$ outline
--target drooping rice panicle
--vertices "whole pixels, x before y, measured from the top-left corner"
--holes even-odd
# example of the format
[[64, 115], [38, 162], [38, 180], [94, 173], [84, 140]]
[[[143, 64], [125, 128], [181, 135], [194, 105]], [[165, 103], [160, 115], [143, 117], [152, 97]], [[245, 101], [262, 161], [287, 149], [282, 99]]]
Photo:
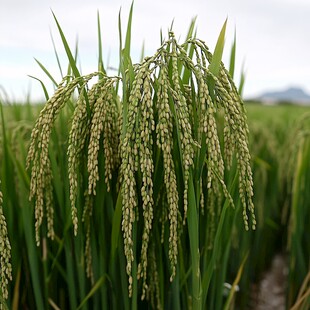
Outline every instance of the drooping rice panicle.
[[129, 297], [132, 293], [132, 262], [134, 261], [133, 248], [133, 224], [135, 220], [135, 209], [138, 203], [137, 200], [135, 173], [138, 168], [138, 148], [136, 140], [136, 135], [139, 134], [135, 132], [137, 114], [139, 116], [139, 104], [142, 98], [141, 89], [143, 86], [144, 79], [147, 72], [147, 67], [142, 66], [136, 75], [129, 98], [128, 105], [127, 126], [125, 135], [121, 145], [122, 150], [121, 153], [121, 164], [122, 186], [122, 211], [123, 215], [122, 224], [122, 228], [124, 240], [124, 251], [127, 261], [126, 270], [129, 277]]
[[155, 129], [153, 110], [152, 92], [151, 85], [150, 76], [146, 74], [143, 84], [143, 92], [141, 100], [139, 127], [138, 134], [140, 138], [139, 145], [138, 144], [140, 163], [140, 170], [142, 174], [142, 182], [141, 193], [144, 224], [142, 238], [141, 258], [138, 267], [138, 277], [143, 278], [143, 288], [142, 299], [144, 299], [147, 288], [146, 279], [147, 267], [148, 249], [150, 234], [152, 229], [153, 215], [153, 207], [154, 203], [153, 198], [153, 180], [152, 178], [154, 170], [153, 157], [153, 141], [152, 134]]
[[[3, 196], [0, 189], [0, 309], [6, 309], [6, 306], [4, 302], [8, 299], [8, 287], [9, 281], [12, 281], [12, 276], [11, 253], [11, 247], [8, 235], [6, 220], [2, 210]], [[0, 183], [1, 186], [1, 180]]]
[[[51, 97], [40, 114], [31, 135], [31, 141], [27, 158], [27, 167], [32, 166], [31, 170], [30, 193], [30, 199], [35, 197], [36, 241], [38, 246], [40, 243], [40, 236], [39, 231], [42, 224], [44, 213], [44, 205], [46, 204], [48, 216], [48, 226], [49, 230], [48, 235], [53, 238], [52, 224], [53, 222], [50, 216], [52, 216], [51, 205], [51, 194], [46, 194], [46, 191], [51, 190], [51, 175], [50, 160], [48, 155], [51, 132], [56, 118], [61, 109], [70, 98], [75, 89], [83, 79], [83, 78], [75, 78], [66, 85], [65, 84], [68, 78], [66, 77], [59, 85], [53, 97]], [[93, 77], [97, 75], [97, 73], [93, 73], [84, 78], [84, 85]]]
[[166, 192], [169, 212], [168, 213], [168, 217], [170, 222], [169, 233], [169, 258], [172, 270], [172, 278], [175, 274], [177, 261], [178, 245], [177, 235], [178, 217], [178, 206], [179, 196], [177, 186], [175, 169], [172, 155], [173, 151], [173, 126], [172, 113], [169, 106], [169, 101], [168, 74], [166, 66], [163, 64], [160, 69], [158, 83], [159, 83], [157, 104], [158, 116], [158, 122], [156, 128], [157, 140], [157, 144], [163, 153], [164, 175], [164, 181], [166, 188]]
[[103, 144], [105, 163], [105, 181], [107, 186], [107, 190], [110, 191], [110, 185], [109, 183], [112, 178], [112, 171], [115, 164], [115, 151], [112, 149], [115, 144], [114, 139], [117, 139], [118, 134], [115, 127], [116, 120], [115, 106], [113, 99], [113, 81], [108, 80], [107, 82], [102, 85], [97, 99], [94, 104], [90, 132], [90, 138], [88, 148], [88, 171], [89, 175], [88, 182], [88, 188], [89, 194], [93, 194], [96, 195], [96, 184], [99, 179], [98, 156], [100, 145], [100, 137], [103, 132]]
[[85, 256], [86, 272], [87, 277], [90, 278], [92, 283], [94, 283], [94, 278], [92, 262], [91, 240], [91, 221], [93, 210], [93, 196], [91, 195], [86, 191], [84, 195], [85, 197], [85, 206], [82, 220], [85, 224], [85, 228], [86, 232], [85, 237], [86, 237], [84, 255]]

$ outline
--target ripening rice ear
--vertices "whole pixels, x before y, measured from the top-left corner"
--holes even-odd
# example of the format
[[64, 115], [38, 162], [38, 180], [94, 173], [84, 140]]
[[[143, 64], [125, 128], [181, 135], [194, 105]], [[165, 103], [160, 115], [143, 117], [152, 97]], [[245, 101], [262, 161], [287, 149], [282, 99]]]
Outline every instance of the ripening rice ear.
[[[174, 35], [171, 31], [168, 38], [152, 57], [147, 57], [140, 63], [124, 70], [123, 77], [110, 77], [101, 71], [85, 76], [65, 77], [52, 97], [48, 100], [33, 129], [27, 162], [31, 169], [30, 197], [35, 199], [36, 241], [40, 243], [40, 228], [46, 215], [48, 237], [54, 238], [51, 165], [48, 153], [51, 132], [57, 116], [77, 88], [79, 92], [73, 115], [68, 146], [68, 170], [74, 235], [78, 230], [78, 214], [82, 214], [86, 229], [85, 252], [88, 276], [92, 277], [91, 259], [90, 220], [93, 210], [91, 201], [102, 188], [97, 188], [100, 175], [99, 154], [103, 150], [103, 175], [107, 192], [120, 191], [122, 199], [122, 228], [124, 244], [124, 253], [127, 260], [126, 269], [129, 279], [129, 295], [131, 296], [135, 278], [142, 279], [142, 299], [148, 295], [150, 279], [155, 277], [150, 271], [149, 260], [157, 255], [150, 250], [155, 237], [154, 231], [167, 223], [168, 231], [168, 255], [170, 266], [170, 278], [172, 282], [176, 274], [178, 258], [178, 245], [182, 229], [188, 222], [187, 216], [189, 205], [189, 188], [191, 177], [195, 179], [195, 187], [202, 189], [198, 197], [202, 207], [206, 204], [211, 215], [211, 224], [215, 221], [214, 215], [215, 201], [222, 202], [224, 198], [232, 204], [234, 203], [226, 187], [224, 180], [225, 167], [229, 168], [234, 154], [236, 155], [239, 178], [239, 194], [242, 203], [245, 228], [249, 227], [248, 213], [251, 217], [253, 230], [255, 226], [254, 206], [252, 202], [253, 186], [248, 145], [248, 130], [243, 104], [232, 80], [220, 60], [210, 53], [205, 43], [198, 39], [189, 39], [182, 45], [177, 43]], [[85, 193], [84, 210], [78, 210], [76, 205], [79, 183], [79, 169], [85, 159], [87, 163], [87, 189]], [[224, 151], [221, 150], [216, 118], [219, 109], [224, 112]], [[125, 98], [118, 98], [116, 85], [121, 78], [126, 89]], [[134, 236], [134, 227], [142, 214], [140, 235]], [[91, 79], [100, 76], [98, 80], [89, 90], [87, 86]], [[133, 263], [138, 258], [137, 271], [133, 275]], [[158, 162], [162, 163], [159, 174], [157, 167]], [[138, 243], [140, 254], [136, 253]], [[114, 174], [117, 181], [112, 183]]]
[[[0, 271], [1, 269], [0, 278], [0, 307], [2, 310], [2, 297], [4, 300], [8, 299], [8, 290], [7, 288], [9, 279], [12, 282], [12, 276], [11, 255], [11, 248], [8, 236], [6, 220], [2, 210], [3, 196], [0, 190]], [[1, 180], [0, 183], [1, 186]]]

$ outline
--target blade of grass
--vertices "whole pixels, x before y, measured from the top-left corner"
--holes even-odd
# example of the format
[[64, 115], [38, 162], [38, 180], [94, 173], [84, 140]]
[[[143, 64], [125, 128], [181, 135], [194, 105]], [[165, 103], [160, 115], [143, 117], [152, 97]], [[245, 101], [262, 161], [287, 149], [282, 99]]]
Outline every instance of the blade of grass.
[[75, 274], [74, 270], [75, 264], [72, 263], [73, 258], [72, 253], [72, 249], [71, 242], [73, 242], [69, 239], [72, 237], [68, 233], [65, 239], [65, 243], [64, 247], [65, 251], [66, 267], [66, 276], [68, 292], [68, 296], [70, 303], [70, 309], [73, 309], [72, 310], [77, 308], [77, 302], [76, 281]]
[[52, 309], [57, 310], [61, 310], [55, 303], [52, 299], [50, 299], [49, 297], [48, 302], [52, 308]]
[[230, 290], [230, 292], [224, 307], [224, 310], [228, 310], [231, 309], [231, 303], [233, 299], [233, 297], [236, 291], [236, 288], [239, 282], [240, 281], [244, 266], [247, 260], [249, 253], [248, 251], [247, 253], [242, 261], [242, 262], [238, 270], [237, 275], [234, 281]]
[[[212, 59], [210, 64], [209, 67], [210, 72], [216, 76], [218, 76], [220, 68], [222, 62], [222, 58], [225, 42], [225, 35], [227, 22], [227, 18], [223, 25], [216, 44]], [[215, 87], [215, 82], [213, 78], [209, 76], [208, 81], [208, 83], [210, 95], [213, 100], [215, 99], [214, 89]]]
[[[182, 77], [183, 84], [188, 84], [191, 74], [191, 70], [190, 70], [186, 67], [180, 63], [179, 68], [179, 73], [183, 78]], [[197, 17], [194, 17], [191, 21], [186, 37], [186, 41], [187, 41], [191, 38], [195, 37], [196, 35], [196, 31], [194, 35], [196, 20]], [[194, 49], [192, 44], [186, 43], [185, 45], [184, 43], [184, 48], [188, 53], [190, 59], [192, 59], [194, 51]]]
[[225, 42], [225, 36], [227, 21], [227, 19], [226, 19], [223, 25], [219, 36], [217, 41], [215, 49], [213, 55], [212, 60], [209, 66], [209, 70], [216, 76], [219, 74], [222, 58]]
[[[184, 85], [190, 84], [189, 83], [191, 79], [191, 76], [192, 72], [186, 67], [184, 67], [183, 76], [182, 80]], [[190, 59], [192, 59], [194, 54], [194, 45], [192, 44], [188, 44], [187, 49], [188, 51], [188, 55]], [[196, 33], [195, 31], [194, 37], [196, 37]]]
[[193, 181], [192, 174], [190, 174], [189, 182], [188, 197], [189, 201], [188, 208], [188, 221], [187, 219], [188, 227], [188, 232], [189, 236], [191, 257], [192, 273], [192, 282], [193, 304], [193, 309], [202, 310], [201, 287], [200, 259], [199, 242], [199, 223], [197, 211], [197, 206], [196, 202], [195, 191]]
[[97, 11], [97, 25], [98, 31], [97, 29], [98, 35], [98, 71], [105, 73], [106, 73], [105, 69], [104, 68], [103, 58], [102, 43], [101, 31], [100, 16], [99, 11]]
[[140, 62], [141, 64], [145, 56], [145, 42], [143, 39], [143, 42], [140, 55]]
[[44, 302], [43, 298], [41, 281], [40, 276], [40, 271], [38, 257], [39, 257], [34, 240], [34, 234], [32, 230], [34, 224], [32, 220], [33, 216], [33, 212], [29, 213], [29, 209], [32, 209], [28, 203], [21, 208], [21, 213], [25, 235], [26, 244], [27, 248], [27, 252], [30, 270], [35, 299], [37, 309], [44, 309]]
[[56, 47], [53, 37], [52, 33], [50, 30], [50, 35], [53, 47], [54, 52], [56, 59], [59, 70], [62, 78], [64, 77], [63, 74], [62, 68], [60, 62], [60, 61]]
[[[116, 304], [121, 305], [126, 310], [132, 309], [131, 306], [131, 301], [129, 297], [128, 286], [128, 279], [125, 269], [126, 271], [126, 260], [123, 249], [124, 246], [123, 241], [120, 237], [119, 241], [119, 245], [118, 250], [119, 256], [118, 254], [119, 264], [119, 273], [120, 283], [119, 282], [116, 284], [121, 284], [114, 289], [117, 289], [115, 299], [116, 297]], [[122, 300], [120, 300], [117, 294], [117, 292], [122, 292]]]
[[131, 34], [132, 24], [133, 8], [134, 2], [132, 2], [130, 9], [127, 26], [126, 36], [125, 39], [124, 54], [129, 57], [130, 57], [131, 41]]
[[177, 268], [176, 275], [171, 285], [172, 287], [172, 301], [173, 307], [171, 307], [175, 310], [181, 310], [180, 295], [180, 285], [178, 265]]
[[133, 1], [130, 10], [128, 19], [126, 35], [125, 40], [125, 45], [122, 50], [122, 35], [121, 20], [120, 11], [119, 16], [119, 27], [120, 49], [120, 71], [122, 76], [123, 84], [123, 90], [122, 88], [123, 94], [123, 120], [122, 137], [124, 136], [126, 128], [127, 122], [127, 112], [128, 108], [127, 103], [127, 98], [128, 94], [127, 83], [126, 71], [129, 70], [129, 76], [131, 83], [133, 79], [133, 70], [130, 56], [131, 36], [132, 21], [133, 9]]
[[34, 59], [40, 67], [49, 78], [56, 87], [58, 84], [49, 72], [41, 62], [35, 58]]
[[233, 80], [235, 68], [236, 49], [236, 29], [234, 35], [234, 40], [232, 45], [230, 57], [229, 72], [230, 75]]
[[122, 202], [121, 191], [120, 191], [118, 196], [114, 213], [113, 218], [112, 228], [111, 239], [111, 263], [113, 264], [115, 258], [117, 247], [119, 243], [119, 237], [121, 230], [122, 209]]
[[[210, 261], [209, 262], [208, 266], [202, 277], [202, 305], [205, 306], [210, 283], [212, 277], [215, 264], [219, 254], [221, 240], [223, 229], [224, 222], [226, 215], [227, 209], [229, 208], [230, 204], [229, 199], [226, 198], [223, 206], [218, 224], [214, 241], [213, 249]], [[231, 188], [229, 192], [232, 193], [236, 190], [237, 184], [237, 180], [238, 178], [236, 173], [233, 182]]]
[[103, 284], [105, 281], [109, 279], [107, 274], [104, 275], [98, 279], [98, 280], [87, 295], [82, 301], [78, 307], [77, 306], [77, 310], [81, 309], [86, 303], [95, 293]]
[[245, 63], [244, 61], [242, 67], [241, 71], [240, 84], [239, 82], [238, 92], [242, 98], [242, 96], [245, 82], [246, 77], [246, 73], [244, 68], [245, 64]]
[[75, 77], [79, 77], [81, 76], [79, 71], [76, 65], [76, 59], [74, 58], [67, 41], [65, 36], [59, 23], [53, 11], [52, 12], [53, 16], [55, 21], [64, 47], [73, 73]]
[[28, 75], [29, 77], [38, 81], [39, 81], [40, 85], [41, 84], [45, 97], [46, 101], [50, 100], [49, 99], [49, 96], [46, 88], [43, 82], [39, 79], [33, 76], [29, 75]]
[[21, 272], [21, 266], [19, 266], [18, 269], [16, 278], [14, 287], [14, 291], [12, 301], [12, 310], [18, 310], [19, 308], [20, 293], [19, 295], [20, 288]]
[[[69, 61], [69, 65], [75, 77], [81, 77], [81, 75], [77, 67], [76, 62], [78, 48], [76, 44], [75, 54], [74, 58], [73, 55], [71, 51], [65, 36], [55, 15], [53, 11], [52, 12], [55, 21], [64, 47]], [[81, 89], [79, 89], [79, 93], [84, 92], [84, 95], [86, 103], [87, 110], [88, 116], [90, 113], [90, 109], [89, 102], [86, 90], [83, 86], [83, 81], [81, 80], [79, 84], [80, 84]]]

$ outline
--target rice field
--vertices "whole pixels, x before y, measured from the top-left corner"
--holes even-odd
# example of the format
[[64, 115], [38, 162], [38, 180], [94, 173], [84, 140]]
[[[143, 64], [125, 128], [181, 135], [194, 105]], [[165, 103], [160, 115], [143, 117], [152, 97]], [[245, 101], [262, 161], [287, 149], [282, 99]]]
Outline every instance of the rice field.
[[[55, 18], [68, 59], [68, 73], [56, 86], [55, 94], [48, 94], [42, 83], [47, 101], [42, 105], [10, 103], [1, 98], [0, 163], [0, 237], [1, 243], [0, 308], [7, 309], [249, 309], [252, 287], [270, 266], [273, 258], [280, 253], [286, 258], [287, 266], [285, 297], [287, 309], [308, 309], [310, 305], [310, 233], [307, 221], [310, 217], [310, 135], [310, 108], [294, 106], [266, 106], [243, 102], [233, 81], [234, 55], [227, 70], [221, 61], [224, 44], [226, 22], [219, 36], [215, 50], [211, 54], [206, 43], [195, 37], [195, 25], [193, 21], [183, 43], [176, 40], [172, 29], [156, 51], [136, 65], [131, 62], [130, 47], [132, 9], [120, 49], [120, 64], [117, 76], [107, 76], [102, 58], [102, 43], [98, 16], [98, 71], [82, 77], [76, 65], [76, 56], [68, 46], [64, 32]], [[43, 72], [49, 74], [42, 64]]]

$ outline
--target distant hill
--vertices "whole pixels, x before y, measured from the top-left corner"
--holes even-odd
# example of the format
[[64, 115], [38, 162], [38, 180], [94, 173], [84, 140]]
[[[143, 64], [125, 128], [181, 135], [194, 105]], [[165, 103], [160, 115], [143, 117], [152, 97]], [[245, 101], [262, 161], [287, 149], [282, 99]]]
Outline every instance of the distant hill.
[[310, 95], [306, 93], [303, 89], [295, 87], [292, 87], [282, 91], [265, 92], [256, 99], [265, 103], [273, 103], [288, 102], [302, 104], [310, 104]]

